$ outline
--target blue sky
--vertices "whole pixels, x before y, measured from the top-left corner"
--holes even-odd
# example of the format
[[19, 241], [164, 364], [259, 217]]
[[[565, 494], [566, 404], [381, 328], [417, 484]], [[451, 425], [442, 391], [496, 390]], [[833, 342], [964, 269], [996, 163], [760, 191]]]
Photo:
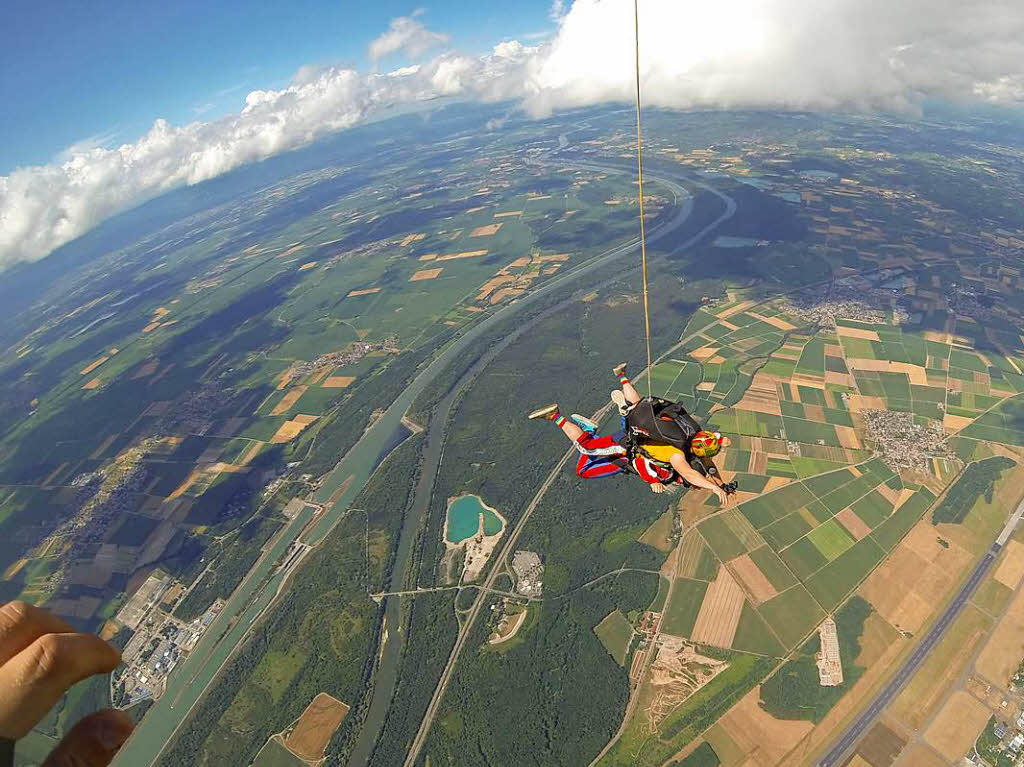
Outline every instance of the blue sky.
[[[0, 123], [0, 175], [16, 167], [46, 163], [71, 144], [91, 139], [116, 143], [135, 140], [160, 116], [176, 125], [238, 110], [249, 90], [282, 87], [302, 65], [341, 63], [368, 70], [367, 43], [385, 31], [391, 19], [426, 7], [421, 20], [433, 30], [451, 36], [453, 47], [471, 54], [482, 51], [505, 39], [554, 31], [548, 15], [552, 0], [509, 0], [479, 2], [436, 0], [426, 5], [393, 1], [311, 0], [176, 0], [169, 2], [110, 0], [95, 3], [78, 0], [43, 0], [37, 3], [17, 2], [8, 6], [0, 30], [0, 98], [5, 114]], [[401, 56], [383, 62], [383, 67], [402, 65]]]

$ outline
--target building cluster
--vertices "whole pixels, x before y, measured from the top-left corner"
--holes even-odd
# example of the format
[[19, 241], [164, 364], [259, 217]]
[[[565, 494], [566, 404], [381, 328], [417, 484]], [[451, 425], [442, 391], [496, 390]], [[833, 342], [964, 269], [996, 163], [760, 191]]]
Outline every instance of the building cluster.
[[341, 366], [354, 364], [371, 352], [381, 352], [392, 354], [400, 352], [397, 336], [390, 336], [380, 341], [372, 342], [354, 342], [341, 351], [324, 354], [311, 361], [296, 361], [289, 372], [292, 379], [300, 378], [329, 366], [333, 368]]
[[[1024, 713], [1022, 713], [1012, 726], [998, 720], [994, 725], [993, 732], [999, 743], [993, 747], [995, 751], [1012, 761], [1014, 765], [1019, 765], [1023, 761], [1022, 754], [1024, 750]], [[988, 760], [984, 760], [976, 753], [972, 753], [968, 758], [976, 764], [986, 764]]]
[[530, 551], [516, 551], [513, 556], [512, 567], [517, 579], [516, 590], [519, 594], [531, 598], [540, 598], [542, 594], [542, 581], [544, 569], [540, 555]]
[[917, 423], [913, 413], [884, 410], [862, 410], [861, 416], [878, 452], [889, 467], [894, 471], [908, 470], [927, 473], [932, 471], [931, 459], [935, 457], [954, 457], [947, 444], [941, 422], [929, 421], [925, 424]]
[[204, 385], [197, 390], [187, 392], [175, 401], [173, 407], [168, 408], [154, 425], [153, 433], [160, 435], [205, 435], [211, 431], [219, 416], [236, 393], [220, 382], [216, 381]]
[[134, 633], [122, 652], [123, 665], [112, 678], [113, 698], [116, 705], [125, 708], [142, 700], [159, 698], [165, 688], [167, 676], [196, 645], [223, 607], [224, 600], [217, 599], [203, 615], [187, 623], [175, 617], [162, 606], [163, 599], [174, 584], [173, 579], [156, 571], [152, 574], [118, 613], [115, 620]]
[[836, 623], [832, 617], [827, 617], [818, 628], [818, 632], [820, 640], [820, 650], [815, 656], [815, 660], [819, 674], [819, 681], [821, 686], [832, 687], [841, 685], [844, 680]]
[[823, 327], [832, 328], [836, 326], [836, 320], [841, 318], [871, 324], [889, 323], [890, 313], [897, 324], [905, 322], [910, 316], [903, 306], [902, 292], [897, 285], [891, 284], [892, 270], [883, 270], [869, 277], [851, 276], [836, 280], [823, 289], [818, 286], [813, 290], [799, 292], [790, 299], [787, 312]]

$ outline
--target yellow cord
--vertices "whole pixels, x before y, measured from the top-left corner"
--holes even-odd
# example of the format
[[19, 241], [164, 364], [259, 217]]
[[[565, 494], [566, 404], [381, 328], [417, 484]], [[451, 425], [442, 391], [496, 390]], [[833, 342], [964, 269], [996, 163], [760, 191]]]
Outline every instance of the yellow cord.
[[634, 0], [636, 83], [637, 145], [638, 181], [638, 192], [640, 219], [640, 236], [642, 267], [642, 281], [647, 363], [647, 372], [648, 396], [652, 396], [652, 372], [651, 337], [647, 269], [644, 206], [642, 146], [641, 107], [640, 50], [638, 0]]

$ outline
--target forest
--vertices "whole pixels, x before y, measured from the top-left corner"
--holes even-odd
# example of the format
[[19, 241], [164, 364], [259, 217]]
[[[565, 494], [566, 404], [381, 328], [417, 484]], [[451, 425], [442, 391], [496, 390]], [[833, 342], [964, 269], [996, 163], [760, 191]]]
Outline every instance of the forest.
[[969, 465], [933, 511], [932, 520], [933, 524], [946, 523], [959, 524], [965, 519], [978, 498], [985, 497], [986, 501], [991, 502], [994, 486], [1004, 471], [1016, 466], [1015, 462], [1003, 456], [995, 456]]

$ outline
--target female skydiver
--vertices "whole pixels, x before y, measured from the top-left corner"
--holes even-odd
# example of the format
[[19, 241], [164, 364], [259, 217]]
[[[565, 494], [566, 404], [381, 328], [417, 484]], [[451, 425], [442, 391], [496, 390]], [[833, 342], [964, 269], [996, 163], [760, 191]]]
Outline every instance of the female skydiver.
[[715, 471], [709, 478], [694, 468], [688, 461], [697, 457], [694, 449], [717, 453], [721, 446], [728, 445], [728, 440], [704, 431], [699, 432], [701, 443], [714, 443], [713, 447], [691, 446], [689, 451], [645, 440], [632, 455], [626, 445], [626, 415], [643, 400], [625, 375], [626, 363], [614, 367], [613, 373], [619, 378], [622, 389], [612, 392], [612, 397], [618, 406], [623, 419], [623, 429], [611, 435], [597, 436], [595, 432], [580, 427], [579, 422], [586, 424], [586, 419], [568, 419], [560, 413], [557, 403], [549, 405], [529, 413], [529, 418], [549, 420], [559, 427], [581, 454], [576, 467], [577, 475], [585, 479], [607, 476], [633, 471], [650, 486], [653, 493], [664, 493], [667, 486], [683, 485], [699, 487], [713, 492], [723, 506], [729, 504], [728, 492]]

